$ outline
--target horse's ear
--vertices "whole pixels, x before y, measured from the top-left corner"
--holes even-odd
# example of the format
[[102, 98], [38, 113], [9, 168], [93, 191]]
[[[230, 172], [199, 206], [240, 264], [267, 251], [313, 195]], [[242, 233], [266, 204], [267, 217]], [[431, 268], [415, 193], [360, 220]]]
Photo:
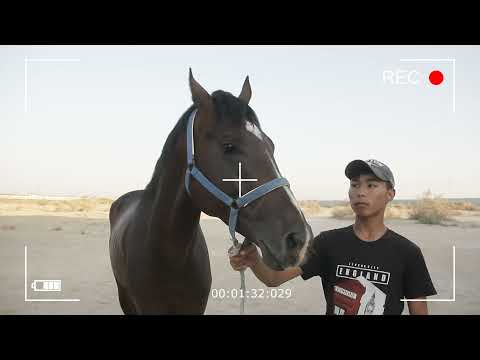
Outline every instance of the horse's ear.
[[247, 76], [245, 80], [240, 94], [238, 97], [239, 99], [243, 101], [247, 104], [249, 103], [252, 94], [251, 87], [249, 81], [249, 77]]
[[189, 83], [194, 104], [198, 107], [202, 107], [206, 108], [210, 106], [212, 102], [212, 100], [210, 94], [193, 78], [191, 67], [189, 70]]

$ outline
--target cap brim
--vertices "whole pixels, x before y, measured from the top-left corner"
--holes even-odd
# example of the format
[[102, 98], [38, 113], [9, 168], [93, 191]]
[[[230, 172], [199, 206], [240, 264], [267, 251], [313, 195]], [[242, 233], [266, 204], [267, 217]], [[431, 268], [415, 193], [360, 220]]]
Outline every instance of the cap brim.
[[346, 166], [345, 170], [345, 174], [348, 179], [350, 179], [363, 173], [372, 173], [376, 175], [377, 176], [374, 172], [366, 162], [362, 160], [353, 160]]
[[[387, 182], [391, 183], [392, 187], [396, 186], [394, 185], [393, 175], [385, 174], [381, 169], [376, 167], [377, 166], [372, 166], [367, 162], [363, 160], [354, 160], [349, 163], [345, 169], [345, 174], [347, 178], [351, 179], [362, 174], [372, 174], [381, 180]], [[387, 168], [388, 172], [391, 174], [391, 171]]]

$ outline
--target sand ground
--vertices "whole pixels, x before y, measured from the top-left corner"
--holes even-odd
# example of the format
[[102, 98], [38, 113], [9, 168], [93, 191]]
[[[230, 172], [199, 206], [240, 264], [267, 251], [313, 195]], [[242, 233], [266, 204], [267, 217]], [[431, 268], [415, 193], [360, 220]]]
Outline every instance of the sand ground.
[[[117, 300], [116, 287], [110, 266], [108, 250], [109, 224], [107, 219], [57, 216], [0, 216], [0, 314], [122, 314], [121, 309]], [[480, 314], [480, 281], [476, 277], [480, 267], [480, 227], [467, 220], [454, 226], [427, 225], [419, 224], [412, 220], [395, 219], [386, 221], [388, 226], [415, 242], [421, 247], [438, 293], [433, 299], [451, 299], [453, 295], [453, 270], [452, 247], [456, 248], [455, 301], [429, 303], [430, 313], [435, 314]], [[246, 314], [324, 314], [325, 306], [320, 278], [316, 277], [307, 281], [297, 278], [279, 287], [292, 292], [289, 298], [265, 299], [246, 299]], [[230, 244], [227, 227], [219, 220], [203, 218], [201, 224], [209, 247], [212, 269], [212, 290], [239, 288], [239, 274], [230, 268], [226, 252]], [[211, 296], [205, 314], [239, 314], [240, 299], [215, 298]], [[324, 230], [350, 225], [351, 220], [340, 220], [323, 217], [308, 217], [315, 235]], [[62, 291], [58, 293], [35, 292], [29, 285], [36, 279], [58, 279], [62, 281]], [[28, 250], [27, 295], [28, 299], [69, 298], [79, 298], [80, 302], [25, 302], [25, 272], [24, 249], [26, 245]], [[267, 292], [267, 288], [248, 270], [246, 274], [247, 288]]]

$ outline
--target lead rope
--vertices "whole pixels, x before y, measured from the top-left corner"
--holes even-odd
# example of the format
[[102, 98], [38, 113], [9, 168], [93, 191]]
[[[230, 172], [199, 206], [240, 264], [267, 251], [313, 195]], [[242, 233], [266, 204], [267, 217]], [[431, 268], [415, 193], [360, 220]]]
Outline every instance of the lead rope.
[[[240, 209], [243, 205], [243, 201], [246, 201], [246, 198], [235, 200], [231, 207], [229, 217], [229, 230], [233, 244], [233, 245], [228, 251], [229, 255], [232, 256], [238, 255], [240, 251], [242, 246], [239, 242], [235, 235], [236, 233], [236, 226], [238, 218], [238, 213]], [[245, 271], [240, 269], [240, 288], [241, 292], [240, 311], [240, 315], [244, 315], [245, 307], [246, 290], [245, 277]], [[245, 204], [248, 204], [248, 200]]]
[[[244, 315], [245, 307], [246, 286], [245, 281], [245, 272], [244, 270], [240, 270], [240, 282], [241, 296], [240, 311], [240, 315]], [[229, 256], [235, 256], [239, 254], [241, 247], [241, 245], [235, 237], [233, 237], [232, 240], [234, 245], [233, 246], [229, 248], [228, 252]]]

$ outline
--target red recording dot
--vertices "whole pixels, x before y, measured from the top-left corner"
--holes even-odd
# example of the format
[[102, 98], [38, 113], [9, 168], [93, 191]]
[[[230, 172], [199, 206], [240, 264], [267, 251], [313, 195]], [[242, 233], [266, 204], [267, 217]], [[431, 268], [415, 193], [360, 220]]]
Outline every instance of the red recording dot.
[[443, 74], [441, 71], [435, 70], [430, 73], [429, 78], [430, 82], [434, 85], [438, 85], [442, 83], [444, 78]]

